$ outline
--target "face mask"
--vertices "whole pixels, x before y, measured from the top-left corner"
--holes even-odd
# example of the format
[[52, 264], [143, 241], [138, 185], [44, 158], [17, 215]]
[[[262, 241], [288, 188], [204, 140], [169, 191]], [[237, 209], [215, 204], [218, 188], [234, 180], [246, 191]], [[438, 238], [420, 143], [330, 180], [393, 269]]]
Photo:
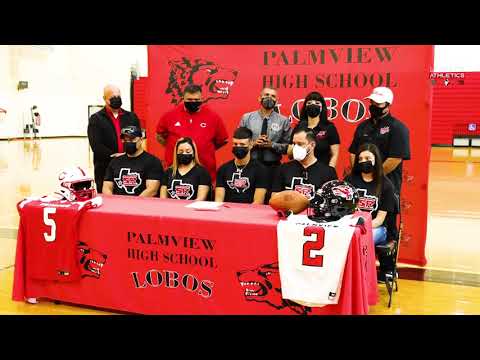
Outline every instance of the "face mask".
[[177, 161], [178, 163], [183, 165], [187, 165], [191, 163], [193, 159], [193, 154], [177, 154]]
[[384, 108], [380, 108], [374, 105], [370, 105], [369, 107], [369, 111], [373, 119], [374, 118], [379, 118], [383, 115], [384, 115], [383, 111], [384, 111], [386, 107]]
[[184, 102], [185, 107], [187, 110], [187, 111], [192, 113], [198, 111], [202, 103], [199, 101], [194, 101], [192, 102]]
[[367, 161], [359, 163], [358, 164], [358, 170], [363, 173], [371, 173], [374, 169], [374, 167], [372, 161]]
[[276, 101], [271, 98], [267, 97], [265, 98], [263, 98], [261, 103], [264, 108], [268, 110], [270, 110], [274, 108], [276, 104]]
[[136, 143], [130, 142], [125, 142], [124, 144], [124, 148], [125, 152], [129, 155], [133, 155], [137, 150]]
[[321, 107], [318, 105], [317, 105], [311, 104], [313, 105], [308, 105], [306, 108], [306, 112], [309, 117], [313, 118], [317, 117], [320, 113], [321, 111]]
[[303, 161], [308, 154], [308, 153], [307, 149], [303, 147], [296, 144], [295, 144], [293, 148], [293, 158], [298, 161]]
[[120, 108], [122, 104], [122, 100], [120, 96], [118, 96], [110, 98], [110, 107], [114, 109], [120, 109]]
[[237, 159], [242, 159], [246, 157], [249, 152], [249, 148], [247, 147], [241, 147], [235, 146], [232, 148], [232, 152]]

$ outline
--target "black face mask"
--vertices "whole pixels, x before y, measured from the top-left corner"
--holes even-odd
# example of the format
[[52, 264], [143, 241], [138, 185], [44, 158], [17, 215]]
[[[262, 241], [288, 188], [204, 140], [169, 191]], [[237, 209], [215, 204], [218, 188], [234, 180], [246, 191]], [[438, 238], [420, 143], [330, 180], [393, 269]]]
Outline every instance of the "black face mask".
[[130, 142], [125, 142], [124, 145], [124, 149], [127, 155], [133, 155], [137, 150], [136, 143]]
[[184, 102], [185, 108], [186, 108], [188, 112], [192, 113], [198, 111], [202, 103], [201, 101], [193, 101], [191, 102]]
[[267, 97], [265, 98], [263, 98], [261, 102], [262, 105], [266, 110], [270, 110], [274, 108], [276, 104], [276, 101], [271, 98]]
[[320, 113], [321, 112], [321, 108], [319, 105], [315, 105], [314, 104], [310, 105], [307, 105], [306, 108], [306, 112], [309, 117], [313, 118], [317, 117]]
[[122, 105], [122, 100], [120, 96], [118, 96], [110, 98], [110, 107], [116, 110], [119, 109]]
[[374, 118], [379, 118], [384, 115], [383, 111], [387, 108], [381, 108], [374, 105], [370, 105], [369, 108], [370, 113], [373, 119]]
[[182, 165], [187, 165], [191, 163], [194, 157], [193, 158], [193, 154], [177, 154], [177, 162]]
[[249, 152], [249, 148], [247, 147], [243, 147], [235, 146], [232, 148], [232, 152], [237, 159], [241, 159], [240, 160], [245, 158]]
[[358, 163], [358, 167], [357, 167], [360, 172], [365, 173], [369, 173], [373, 172], [374, 168], [372, 161], [368, 161], [364, 162]]

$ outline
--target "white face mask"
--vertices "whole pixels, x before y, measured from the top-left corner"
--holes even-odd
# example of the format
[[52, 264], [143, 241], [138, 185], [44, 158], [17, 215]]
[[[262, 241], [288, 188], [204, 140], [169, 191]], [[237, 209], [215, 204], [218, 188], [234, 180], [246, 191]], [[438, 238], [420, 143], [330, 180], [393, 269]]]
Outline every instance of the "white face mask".
[[303, 147], [296, 144], [295, 144], [293, 148], [293, 158], [298, 161], [301, 161], [305, 159], [305, 158], [308, 154], [307, 149]]

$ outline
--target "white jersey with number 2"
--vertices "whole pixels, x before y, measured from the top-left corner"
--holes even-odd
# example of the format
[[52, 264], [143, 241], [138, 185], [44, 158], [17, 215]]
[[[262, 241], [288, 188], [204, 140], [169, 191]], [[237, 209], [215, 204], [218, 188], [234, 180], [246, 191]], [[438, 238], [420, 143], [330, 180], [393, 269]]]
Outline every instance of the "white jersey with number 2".
[[279, 269], [281, 283], [282, 297], [306, 306], [319, 307], [330, 304], [337, 304], [340, 294], [344, 268], [349, 248], [358, 218], [351, 215], [346, 216], [337, 221], [320, 223], [311, 220], [305, 215], [290, 215], [288, 219], [279, 221], [277, 229]]

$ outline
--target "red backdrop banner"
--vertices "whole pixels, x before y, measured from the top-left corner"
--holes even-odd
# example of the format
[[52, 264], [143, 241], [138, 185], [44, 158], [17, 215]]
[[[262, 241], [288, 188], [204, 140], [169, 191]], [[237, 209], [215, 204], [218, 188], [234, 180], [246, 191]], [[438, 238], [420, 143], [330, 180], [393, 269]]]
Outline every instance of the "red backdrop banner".
[[[349, 45], [204, 45], [184, 46], [161, 45], [148, 47], [149, 72], [147, 98], [147, 134], [149, 151], [163, 159], [163, 149], [155, 140], [155, 128], [159, 117], [180, 101], [182, 90], [189, 82], [203, 85], [205, 99], [210, 107], [224, 119], [229, 135], [237, 127], [242, 114], [259, 108], [258, 97], [262, 87], [272, 86], [278, 89], [279, 100], [278, 104], [279, 112], [290, 117], [293, 126], [298, 120], [299, 109], [304, 98], [311, 90], [319, 91], [327, 100], [330, 120], [335, 123], [341, 138], [341, 152], [337, 171], [341, 178], [348, 163], [348, 149], [356, 126], [368, 117], [368, 102], [362, 99], [376, 86], [387, 86], [393, 89], [394, 95], [392, 114], [406, 124], [410, 130], [412, 159], [404, 164], [404, 184], [402, 190], [402, 202], [404, 228], [400, 249], [400, 261], [420, 265], [426, 265], [425, 250], [427, 215], [428, 167], [430, 155], [430, 133], [431, 87], [429, 75], [433, 68], [433, 46]], [[231, 143], [217, 152], [217, 166], [232, 158]]]

